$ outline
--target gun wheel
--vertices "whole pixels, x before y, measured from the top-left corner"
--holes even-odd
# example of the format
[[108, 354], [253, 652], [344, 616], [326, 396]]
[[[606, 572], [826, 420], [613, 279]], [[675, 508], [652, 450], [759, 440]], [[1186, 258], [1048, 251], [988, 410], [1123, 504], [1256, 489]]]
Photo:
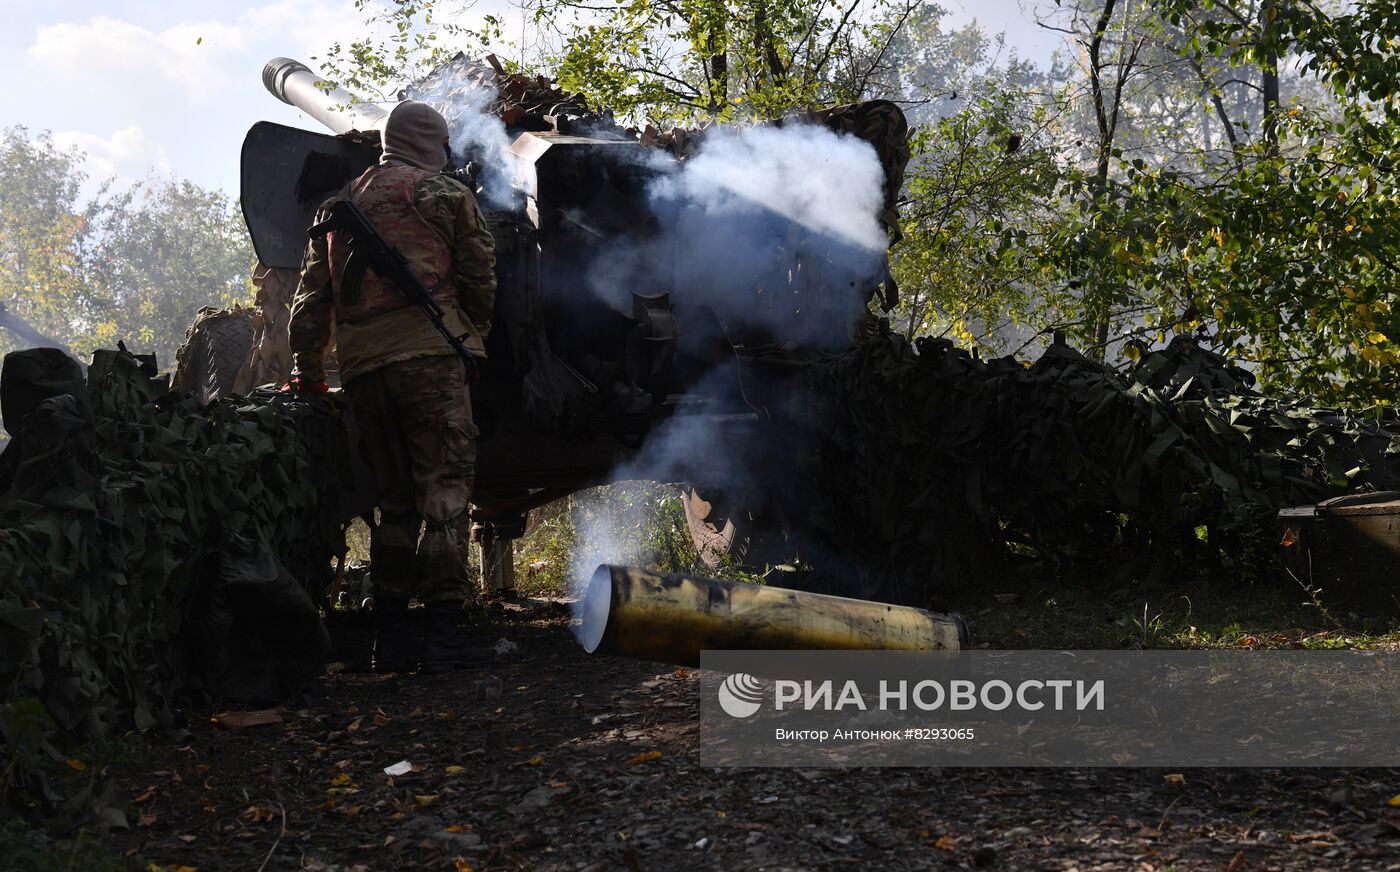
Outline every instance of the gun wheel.
[[720, 491], [709, 489], [703, 494], [697, 487], [685, 486], [682, 492], [682, 503], [692, 541], [702, 561], [712, 570], [730, 564], [758, 570], [792, 561], [797, 548], [781, 525], [746, 507], [743, 501]]

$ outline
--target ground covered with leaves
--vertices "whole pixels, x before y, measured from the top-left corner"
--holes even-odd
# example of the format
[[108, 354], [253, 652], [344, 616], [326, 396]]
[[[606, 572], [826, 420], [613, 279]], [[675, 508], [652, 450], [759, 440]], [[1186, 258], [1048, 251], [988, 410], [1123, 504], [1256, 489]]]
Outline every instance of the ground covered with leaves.
[[[397, 868], [586, 870], [721, 869], [824, 869], [877, 863], [886, 868], [1117, 869], [1387, 869], [1400, 865], [1400, 810], [1388, 805], [1400, 784], [1395, 771], [895, 769], [813, 770], [710, 769], [698, 760], [698, 681], [693, 673], [664, 665], [586, 656], [574, 642], [558, 605], [510, 607], [489, 633], [521, 647], [489, 670], [436, 678], [338, 673], [320, 679], [303, 699], [278, 710], [275, 723], [232, 729], [203, 712], [193, 714], [188, 736], [172, 742], [155, 740], [106, 765], [106, 774], [129, 796], [131, 829], [100, 838], [81, 869], [108, 865], [147, 869], [393, 869]], [[1196, 617], [1198, 632], [1234, 637], [1233, 644], [1300, 644], [1330, 632], [1315, 625], [1283, 629], [1291, 617], [1265, 596], [1254, 606]], [[1034, 619], [1048, 610], [1037, 589], [1022, 587], [1012, 602], [969, 602], [974, 614], [1006, 613], [1005, 622], [986, 621], [992, 632], [1026, 644], [1070, 642]], [[1074, 635], [1098, 628], [1099, 640], [1142, 630], [1102, 609], [1067, 630]], [[1176, 618], [1158, 616], [1155, 632], [1175, 632]]]

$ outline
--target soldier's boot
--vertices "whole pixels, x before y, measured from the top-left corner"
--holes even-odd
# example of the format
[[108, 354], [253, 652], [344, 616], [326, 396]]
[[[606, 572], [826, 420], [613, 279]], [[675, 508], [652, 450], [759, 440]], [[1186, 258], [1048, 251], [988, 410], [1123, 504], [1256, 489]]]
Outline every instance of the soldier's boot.
[[421, 671], [425, 674], [436, 674], [461, 669], [479, 667], [488, 663], [495, 657], [492, 649], [473, 646], [467, 630], [462, 626], [463, 610], [461, 602], [454, 600], [427, 602], [426, 607], [426, 628]]
[[411, 672], [418, 669], [421, 650], [421, 639], [416, 632], [409, 615], [409, 602], [407, 598], [387, 597], [376, 597], [374, 609], [375, 632], [373, 672]]

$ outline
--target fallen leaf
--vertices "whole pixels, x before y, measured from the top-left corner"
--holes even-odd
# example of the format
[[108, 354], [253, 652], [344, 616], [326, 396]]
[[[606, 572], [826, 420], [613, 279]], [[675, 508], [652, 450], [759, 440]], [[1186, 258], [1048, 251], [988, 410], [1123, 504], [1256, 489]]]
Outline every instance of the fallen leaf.
[[1391, 807], [1400, 807], [1400, 793], [1388, 799], [1387, 805]]
[[536, 755], [527, 761], [526, 760], [526, 765], [533, 766], [538, 766], [544, 764], [544, 757], [541, 755]]
[[346, 732], [357, 732], [360, 728], [363, 720], [363, 716], [355, 718], [347, 727]]
[[439, 712], [434, 712], [432, 716], [434, 720], [445, 721], [453, 721], [457, 719], [458, 713], [456, 708], [450, 708], [445, 711]]
[[343, 786], [350, 783], [351, 779], [348, 773], [342, 772], [334, 776], [331, 781], [331, 785], [336, 787]]
[[147, 828], [153, 825], [157, 819], [157, 815], [153, 813], [143, 814], [138, 816], [137, 823], [137, 828]]
[[277, 815], [277, 811], [270, 806], [261, 804], [253, 804], [244, 809], [239, 815], [240, 819], [247, 823], [263, 823], [272, 821]]
[[211, 718], [211, 722], [232, 730], [277, 723], [282, 721], [281, 715], [273, 709], [250, 711], [230, 711], [216, 714]]
[[1243, 852], [1239, 851], [1234, 856], [1230, 862], [1225, 868], [1225, 872], [1244, 872], [1247, 868], [1247, 862]]
[[382, 711], [382, 709], [377, 709], [372, 718], [372, 721], [375, 726], [381, 727], [387, 725], [393, 719]]
[[663, 756], [661, 751], [649, 751], [638, 754], [627, 761], [627, 765], [634, 765], [654, 761], [659, 759]]
[[943, 835], [935, 843], [935, 847], [945, 851], [956, 851], [956, 843], [955, 838], [951, 835]]
[[149, 801], [154, 797], [157, 788], [154, 786], [149, 786], [146, 790], [131, 800], [131, 804], [136, 805], [142, 804]]
[[459, 856], [453, 859], [455, 872], [474, 872], [473, 868], [468, 861]]
[[463, 833], [468, 832], [467, 828], [460, 824], [454, 824], [445, 828], [444, 832], [453, 833]]
[[1169, 773], [1164, 775], [1164, 782], [1170, 784], [1175, 784], [1180, 785], [1185, 783], [1184, 775], [1180, 773]]
[[458, 765], [448, 765], [445, 770], [447, 775], [456, 775], [465, 771], [465, 767]]
[[179, 840], [187, 844], [193, 844], [198, 838], [194, 835], [187, 834], [185, 835], [179, 835]]
[[74, 758], [69, 758], [65, 761], [69, 767], [77, 771], [84, 771], [88, 766], [81, 760]]
[[1329, 831], [1308, 831], [1289, 834], [1285, 837], [1291, 842], [1296, 843], [1309, 842], [1316, 846], [1332, 847], [1331, 843], [1337, 839], [1337, 835]]
[[420, 808], [424, 808], [429, 806], [436, 802], [440, 797], [440, 795], [415, 795], [414, 798], [415, 804]]

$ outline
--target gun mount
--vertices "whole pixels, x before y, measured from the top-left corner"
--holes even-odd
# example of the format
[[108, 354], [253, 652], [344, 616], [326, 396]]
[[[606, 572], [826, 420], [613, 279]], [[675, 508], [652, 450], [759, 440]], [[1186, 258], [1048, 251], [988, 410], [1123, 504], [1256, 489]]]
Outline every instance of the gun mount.
[[[723, 227], [700, 205], [653, 196], [658, 181], [675, 173], [699, 137], [662, 149], [650, 131], [641, 137], [545, 81], [507, 73], [492, 59], [475, 63], [461, 55], [400, 94], [436, 106], [454, 131], [454, 175], [475, 186], [496, 243], [498, 290], [487, 361], [472, 397], [481, 434], [474, 514], [501, 586], [509, 583], [509, 541], [523, 532], [525, 512], [576, 490], [611, 480], [657, 426], [687, 417], [706, 428], [706, 449], [670, 457], [665, 470], [643, 473], [702, 483], [710, 498], [692, 492], [684, 505], [698, 546], [717, 561], [738, 544], [735, 523], [762, 513], [763, 486], [744, 473], [797, 457], [793, 434], [774, 422], [804, 361], [848, 342], [868, 301], [885, 276], [882, 252], [848, 252], [839, 241], [754, 202]], [[268, 92], [329, 128], [331, 135], [261, 121], [249, 131], [242, 153], [242, 206], [262, 265], [291, 274], [298, 269], [316, 208], [377, 160], [385, 110], [332, 85], [295, 59], [275, 58], [262, 71]], [[740, 240], [755, 268], [748, 276], [722, 254], [725, 238]], [[491, 143], [459, 133], [483, 125], [495, 131]], [[495, 174], [492, 188], [479, 172], [484, 163]], [[846, 272], [836, 273], [834, 251], [845, 258]]]

